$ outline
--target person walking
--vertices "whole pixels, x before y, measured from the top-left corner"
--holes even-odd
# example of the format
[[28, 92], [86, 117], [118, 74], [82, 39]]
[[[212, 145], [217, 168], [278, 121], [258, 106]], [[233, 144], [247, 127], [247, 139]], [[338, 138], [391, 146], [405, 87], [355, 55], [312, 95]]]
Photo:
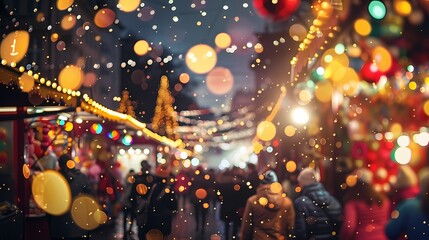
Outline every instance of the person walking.
[[318, 170], [308, 167], [301, 171], [298, 176], [298, 182], [302, 189], [302, 194], [294, 201], [296, 214], [295, 223], [295, 231], [296, 239], [300, 239], [305, 240], [309, 239], [320, 240], [337, 239], [338, 230], [341, 224], [341, 206], [338, 200], [325, 190], [324, 186], [320, 182], [320, 175]]
[[[71, 193], [73, 199], [81, 194], [88, 194], [93, 195], [93, 190], [91, 187], [88, 177], [75, 168], [73, 164], [66, 164], [73, 159], [67, 154], [63, 154], [58, 158], [59, 171], [66, 180], [69, 185]], [[87, 230], [83, 229], [76, 225], [72, 218], [71, 214], [69, 209], [65, 214], [57, 216], [50, 216], [50, 233], [52, 239], [80, 239], [89, 237], [89, 233]]]
[[274, 239], [272, 240], [283, 239], [287, 239], [291, 236], [294, 224], [295, 213], [292, 201], [283, 193], [281, 184], [278, 181], [276, 173], [272, 170], [267, 170], [262, 175], [263, 177], [255, 195], [251, 196], [246, 203], [241, 228], [241, 239], [245, 240]]
[[178, 206], [178, 202], [175, 194], [171, 179], [171, 173], [169, 167], [166, 165], [159, 165], [156, 170], [155, 177], [156, 177], [155, 182], [152, 188], [149, 199], [149, 207], [146, 224], [143, 226], [138, 226], [143, 230], [139, 232], [139, 240], [145, 240], [147, 237], [149, 235], [162, 233], [163, 239], [168, 239], [168, 237], [172, 231], [172, 225], [173, 215], [177, 210]]
[[[124, 239], [128, 239], [129, 235], [133, 232], [125, 230], [130, 220], [136, 218], [137, 203], [140, 198], [147, 199], [151, 192], [155, 181], [154, 177], [151, 173], [151, 165], [147, 161], [143, 160], [141, 163], [141, 171], [138, 173], [128, 178], [127, 181], [132, 183], [131, 191], [125, 191], [122, 199], [126, 204], [123, 205], [124, 221], [124, 226], [123, 224], [124, 232]], [[144, 239], [145, 234], [143, 230], [143, 226], [138, 226], [138, 235], [140, 239]], [[131, 226], [129, 229], [131, 230]]]
[[343, 240], [383, 240], [387, 239], [384, 233], [384, 228], [387, 222], [390, 211], [390, 201], [382, 194], [376, 191], [372, 186], [372, 172], [366, 168], [359, 169], [354, 173], [357, 179], [356, 184], [347, 190], [344, 197], [344, 217], [340, 237]]
[[429, 172], [427, 168], [419, 175], [420, 181], [420, 194], [415, 198], [406, 200], [392, 213], [392, 217], [386, 226], [385, 231], [388, 239], [394, 240], [398, 239], [406, 233], [407, 239], [413, 240], [428, 239], [429, 237]]

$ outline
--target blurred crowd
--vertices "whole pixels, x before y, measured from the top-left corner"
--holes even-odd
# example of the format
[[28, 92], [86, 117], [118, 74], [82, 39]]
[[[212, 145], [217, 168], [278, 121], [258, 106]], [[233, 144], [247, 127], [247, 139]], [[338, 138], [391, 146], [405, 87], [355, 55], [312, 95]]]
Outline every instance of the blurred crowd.
[[[138, 231], [138, 238], [144, 240], [159, 236], [166, 239], [171, 235], [173, 220], [178, 211], [191, 211], [194, 218], [196, 231], [203, 233], [207, 228], [207, 218], [213, 208], [218, 209], [220, 219], [223, 223], [223, 230], [210, 237], [214, 239], [358, 239], [373, 240], [396, 239], [429, 239], [429, 169], [423, 168], [418, 174], [408, 165], [401, 166], [391, 192], [387, 193], [376, 191], [373, 186], [373, 175], [370, 170], [363, 168], [355, 170], [347, 177], [348, 185], [342, 197], [336, 197], [325, 188], [318, 169], [308, 167], [281, 178], [281, 174], [270, 168], [260, 169], [250, 163], [246, 169], [235, 167], [222, 171], [211, 169], [206, 169], [201, 166], [173, 171], [171, 166], [164, 164], [152, 166], [146, 161], [141, 161], [141, 168], [139, 172], [130, 171], [127, 176], [122, 176], [114, 171], [114, 167], [107, 167], [100, 171], [97, 179], [92, 179], [78, 170], [67, 165], [70, 157], [66, 155], [59, 158], [60, 173], [64, 175], [71, 187], [73, 197], [82, 193], [92, 194], [99, 200], [111, 220], [122, 215], [124, 239], [131, 239], [136, 224]], [[60, 239], [71, 239], [87, 236], [88, 232], [77, 231], [69, 218], [56, 217], [51, 223], [52, 236]]]

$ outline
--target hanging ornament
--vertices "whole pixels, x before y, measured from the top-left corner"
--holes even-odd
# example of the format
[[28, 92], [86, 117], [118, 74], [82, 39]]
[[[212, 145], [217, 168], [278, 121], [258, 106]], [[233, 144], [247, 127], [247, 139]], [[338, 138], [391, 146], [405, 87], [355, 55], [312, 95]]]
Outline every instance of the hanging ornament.
[[262, 17], [272, 21], [282, 21], [288, 19], [298, 8], [300, 6], [301, 0], [253, 0], [253, 5], [258, 14]]

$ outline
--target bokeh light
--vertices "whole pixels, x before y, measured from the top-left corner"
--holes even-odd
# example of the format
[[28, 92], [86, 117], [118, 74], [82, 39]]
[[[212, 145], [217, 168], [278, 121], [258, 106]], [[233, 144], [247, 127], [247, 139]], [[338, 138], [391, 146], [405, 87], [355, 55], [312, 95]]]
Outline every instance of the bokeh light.
[[149, 52], [150, 51], [150, 47], [148, 42], [144, 40], [138, 40], [134, 45], [134, 51], [138, 56], [142, 56]]
[[35, 82], [33, 77], [28, 75], [27, 73], [23, 73], [19, 78], [19, 83], [20, 89], [24, 92], [29, 92], [33, 89]]
[[386, 7], [383, 2], [376, 0], [372, 1], [371, 1], [368, 7], [368, 10], [371, 16], [374, 18], [379, 20], [384, 18], [386, 14]]
[[226, 33], [218, 33], [215, 38], [215, 42], [216, 46], [222, 49], [224, 49], [230, 46], [232, 41], [230, 35]]
[[90, 87], [94, 86], [97, 80], [97, 75], [93, 72], [89, 72], [85, 73], [83, 82], [83, 86], [86, 87]]
[[127, 134], [127, 135], [124, 136], [122, 140], [122, 143], [127, 146], [131, 145], [133, 142], [133, 138], [132, 136]]
[[106, 28], [113, 24], [114, 21], [116, 16], [114, 12], [111, 9], [107, 8], [103, 8], [96, 13], [94, 17], [94, 22], [97, 27], [102, 28]]
[[201, 188], [197, 189], [195, 192], [195, 196], [199, 199], [205, 199], [207, 196], [207, 191], [205, 189]]
[[222, 67], [215, 67], [214, 69], [209, 72], [206, 79], [206, 83], [209, 90], [211, 92], [217, 95], [222, 95], [227, 93], [233, 88], [234, 80], [233, 76], [229, 69]]
[[65, 10], [71, 6], [74, 2], [74, 0], [57, 0], [56, 6], [58, 10], [63, 11], [61, 10]]
[[331, 101], [333, 90], [332, 84], [328, 81], [321, 81], [316, 84], [315, 91], [315, 95], [317, 99], [321, 102], [326, 103]]
[[111, 131], [106, 135], [109, 137], [109, 138], [116, 141], [117, 140], [120, 138], [120, 134], [117, 130], [113, 130]]
[[184, 84], [188, 83], [190, 81], [190, 77], [189, 74], [185, 73], [181, 73], [183, 74], [180, 74], [179, 79], [180, 82]]
[[71, 201], [71, 192], [69, 186], [66, 180], [59, 172], [52, 170], [47, 170], [34, 176], [32, 184], [32, 192], [34, 200], [39, 207], [46, 212], [52, 215], [61, 215], [68, 211], [70, 207]]
[[25, 179], [29, 179], [31, 172], [28, 164], [23, 164], [22, 168], [22, 172]]
[[394, 0], [393, 3], [393, 7], [396, 13], [401, 16], [406, 16], [410, 15], [412, 11], [412, 7], [410, 2], [407, 0]]
[[304, 109], [299, 107], [294, 109], [293, 110], [291, 114], [292, 120], [297, 124], [303, 125], [307, 123], [308, 123], [309, 119], [309, 115], [307, 111]]
[[264, 141], [269, 141], [273, 139], [275, 137], [276, 133], [276, 128], [274, 124], [272, 122], [268, 121], [263, 121], [259, 123], [257, 129], [257, 134], [258, 138]]
[[408, 164], [411, 160], [412, 152], [410, 148], [406, 147], [398, 147], [394, 153], [394, 159], [397, 163], [402, 164]]
[[293, 24], [289, 29], [289, 34], [294, 41], [302, 41], [306, 38], [307, 34], [307, 30], [306, 29], [303, 25], [299, 24]]
[[295, 161], [290, 160], [290, 162], [289, 160], [286, 164], [286, 170], [291, 173], [295, 172], [297, 168], [297, 166], [295, 162]]
[[361, 18], [359, 19], [357, 19], [354, 24], [354, 29], [359, 35], [363, 36], [367, 36], [371, 33], [372, 29], [371, 25], [368, 20]]
[[390, 52], [386, 49], [383, 47], [379, 46], [375, 48], [372, 53], [372, 58], [376, 64], [378, 68], [381, 72], [386, 72], [391, 68], [392, 64], [392, 58]]
[[199, 44], [194, 46], [190, 49], [189, 50], [186, 55], [186, 64], [190, 70], [198, 74], [203, 74], [207, 73], [212, 70], [215, 66], [217, 62], [217, 55], [214, 49], [211, 47], [207, 45], [203, 44]]
[[274, 193], [281, 193], [282, 191], [282, 185], [278, 182], [273, 182], [275, 183], [271, 183], [270, 186], [270, 190]]
[[69, 89], [72, 90], [78, 90], [81, 86], [83, 82], [84, 75], [82, 71], [79, 67], [72, 65], [67, 65], [66, 67], [62, 69], [59, 75], [58, 79], [59, 85], [63, 88]]
[[119, 0], [119, 1], [117, 5], [118, 9], [124, 12], [130, 12], [134, 11], [138, 8], [140, 4], [140, 0]]
[[100, 225], [100, 220], [101, 215], [96, 215], [95, 213], [102, 210], [100, 210], [101, 208], [97, 201], [92, 196], [86, 195], [80, 195], [75, 198], [72, 204], [71, 211], [71, 215], [76, 225], [83, 229], [88, 230], [92, 230], [96, 228]]
[[285, 127], [284, 132], [286, 136], [291, 137], [295, 135], [296, 129], [294, 126], [289, 125]]
[[164, 238], [163, 234], [160, 230], [156, 229], [153, 229], [149, 230], [146, 234], [146, 239], [149, 240], [163, 240]]
[[10, 33], [2, 40], [1, 45], [1, 49], [0, 53], [1, 59], [6, 61], [9, 65], [12, 63], [17, 63], [22, 60], [25, 55], [27, 52], [29, 44], [30, 36], [28, 32], [26, 31], [15, 31], [11, 33]]
[[73, 28], [76, 24], [76, 16], [72, 14], [64, 15], [61, 21], [61, 28], [65, 30], [69, 30]]
[[91, 125], [90, 129], [91, 133], [96, 134], [100, 134], [103, 130], [103, 126], [99, 123], [95, 123]]

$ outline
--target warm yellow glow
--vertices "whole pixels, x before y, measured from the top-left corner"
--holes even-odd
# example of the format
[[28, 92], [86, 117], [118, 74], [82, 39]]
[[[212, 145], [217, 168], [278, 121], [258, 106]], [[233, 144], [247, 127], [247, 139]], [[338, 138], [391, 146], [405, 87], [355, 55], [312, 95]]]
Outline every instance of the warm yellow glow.
[[1, 59], [11, 66], [16, 66], [16, 62], [17, 63], [22, 60], [27, 52], [29, 44], [30, 37], [28, 31], [15, 31], [10, 33], [2, 40], [1, 45], [1, 49], [0, 53]]
[[307, 34], [307, 30], [306, 29], [303, 25], [299, 24], [294, 24], [290, 27], [289, 32], [289, 34], [294, 41], [302, 41], [306, 38]]
[[291, 137], [295, 135], [296, 129], [296, 128], [290, 125], [289, 125], [285, 127], [284, 132], [286, 136]]
[[76, 225], [83, 229], [88, 230], [92, 230], [98, 227], [100, 224], [102, 214], [98, 213], [97, 215], [94, 213], [99, 212], [101, 208], [96, 200], [92, 196], [86, 195], [80, 195], [74, 199], [71, 209], [71, 215]]
[[391, 68], [392, 64], [392, 58], [390, 52], [386, 49], [383, 47], [379, 46], [375, 48], [374, 49], [371, 56], [380, 71], [385, 72], [389, 70]]
[[224, 49], [230, 46], [232, 41], [230, 35], [226, 33], [219, 33], [215, 38], [215, 42], [216, 46], [222, 49]]
[[321, 81], [316, 84], [315, 91], [315, 95], [317, 99], [321, 102], [322, 102], [326, 103], [330, 101], [333, 93], [333, 88], [330, 82], [328, 81]]
[[28, 75], [27, 73], [23, 73], [19, 78], [19, 83], [20, 89], [24, 92], [29, 92], [33, 89], [35, 82], [33, 77]]
[[268, 204], [268, 199], [264, 197], [261, 197], [261, 199], [260, 197], [258, 201], [260, 205], [264, 206]]
[[76, 22], [76, 16], [72, 14], [64, 15], [61, 21], [61, 28], [65, 30], [69, 30], [73, 28], [75, 26]]
[[208, 72], [214, 68], [217, 62], [217, 55], [213, 48], [207, 45], [203, 44], [199, 44], [194, 46], [187, 52], [186, 57], [186, 61], [185, 59], [186, 64], [190, 70], [198, 74], [203, 74]]
[[429, 116], [429, 100], [426, 100], [423, 106], [424, 113], [428, 116]]
[[273, 139], [275, 137], [276, 133], [276, 128], [274, 124], [272, 122], [268, 121], [263, 121], [259, 123], [257, 129], [257, 137], [262, 140], [265, 141], [269, 141]]
[[56, 7], [57, 5], [57, 9], [63, 11], [61, 10], [66, 10], [68, 8], [73, 4], [74, 0], [57, 0]]
[[138, 8], [140, 4], [140, 0], [119, 0], [118, 5], [117, 5], [119, 9], [120, 10], [124, 12], [130, 12], [134, 11]]
[[195, 196], [199, 199], [205, 199], [207, 196], [207, 191], [205, 189], [201, 188], [197, 189], [195, 192]]
[[180, 74], [179, 79], [180, 82], [184, 84], [188, 83], [190, 81], [190, 77], [189, 74], [185, 73], [181, 73], [183, 74]]
[[262, 44], [261, 43], [257, 43], [256, 45], [255, 43], [254, 49], [256, 53], [262, 53], [264, 49]]
[[371, 25], [368, 21], [368, 20], [361, 18], [362, 19], [357, 19], [354, 24], [354, 28], [357, 33], [362, 36], [367, 36], [371, 33], [372, 29]]
[[59, 84], [62, 88], [64, 88], [74, 90], [78, 90], [81, 86], [82, 85], [84, 76], [82, 70], [78, 67], [73, 65], [69, 65], [64, 68], [61, 71], [58, 78]]
[[393, 6], [396, 13], [401, 16], [406, 16], [410, 15], [412, 11], [412, 7], [410, 2], [406, 0], [394, 0], [393, 2]]
[[275, 182], [271, 184], [270, 185], [270, 190], [274, 193], [278, 193], [282, 192], [282, 186], [279, 182]]
[[150, 49], [150, 47], [147, 41], [143, 40], [138, 40], [134, 45], [134, 51], [137, 55], [142, 56], [146, 54]]
[[291, 173], [296, 171], [297, 167], [296, 163], [295, 162], [291, 160], [292, 161], [288, 161], [286, 164], [286, 170]]
[[28, 179], [30, 176], [31, 172], [29, 167], [28, 164], [23, 164], [22, 168], [22, 172], [25, 179]]
[[32, 192], [34, 199], [36, 203], [41, 209], [50, 214], [55, 215], [61, 215], [68, 211], [70, 207], [71, 201], [71, 194], [70, 190], [69, 185], [66, 180], [59, 172], [51, 170], [47, 170], [43, 172], [34, 176], [32, 184]]

